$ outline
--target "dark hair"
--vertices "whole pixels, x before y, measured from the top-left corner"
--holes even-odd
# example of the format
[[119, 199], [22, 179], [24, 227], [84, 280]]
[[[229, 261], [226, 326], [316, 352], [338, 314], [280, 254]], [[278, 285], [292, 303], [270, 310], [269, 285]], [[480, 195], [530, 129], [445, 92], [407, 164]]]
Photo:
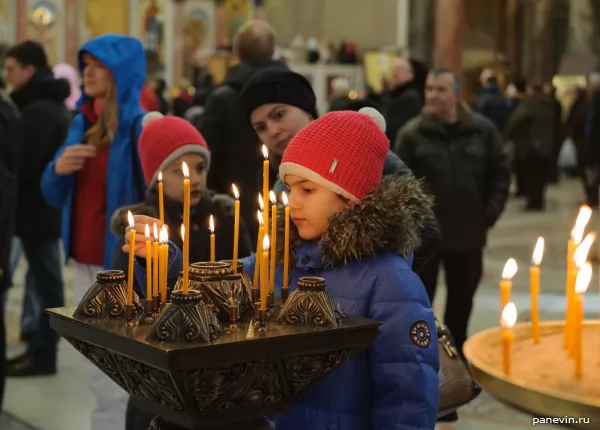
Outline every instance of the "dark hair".
[[429, 75], [436, 77], [442, 75], [449, 74], [453, 76], [454, 86], [455, 92], [462, 92], [462, 80], [460, 76], [453, 70], [448, 68], [440, 67], [436, 67], [430, 70]]
[[4, 56], [13, 58], [23, 66], [32, 66], [36, 69], [48, 68], [48, 62], [46, 54], [43, 47], [39, 43], [32, 41], [25, 41], [10, 48]]
[[494, 76], [492, 76], [487, 79], [487, 84], [490, 85], [498, 85], [498, 79]]

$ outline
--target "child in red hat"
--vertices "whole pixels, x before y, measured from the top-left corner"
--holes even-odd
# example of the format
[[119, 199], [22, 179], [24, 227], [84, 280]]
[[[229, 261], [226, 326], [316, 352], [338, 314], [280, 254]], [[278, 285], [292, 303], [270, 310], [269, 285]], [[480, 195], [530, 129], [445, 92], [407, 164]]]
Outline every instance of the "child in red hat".
[[[321, 381], [307, 389], [283, 412], [273, 417], [276, 428], [289, 430], [324, 429], [347, 430], [434, 430], [437, 418], [439, 391], [439, 356], [435, 320], [427, 294], [420, 280], [400, 254], [407, 256], [419, 245], [419, 231], [424, 220], [431, 212], [432, 200], [423, 192], [420, 182], [410, 176], [382, 178], [383, 165], [389, 148], [388, 138], [371, 117], [358, 112], [342, 111], [329, 113], [306, 126], [292, 139], [283, 156], [279, 172], [288, 189], [291, 214], [289, 289], [294, 290], [300, 277], [313, 276], [326, 278], [328, 290], [339, 303], [345, 313], [366, 317], [382, 322], [377, 339], [366, 351], [351, 358]], [[283, 239], [283, 221], [278, 230], [276, 283], [278, 293], [282, 283]], [[246, 272], [253, 273], [255, 255], [243, 260]], [[179, 272], [179, 260], [171, 270]]]

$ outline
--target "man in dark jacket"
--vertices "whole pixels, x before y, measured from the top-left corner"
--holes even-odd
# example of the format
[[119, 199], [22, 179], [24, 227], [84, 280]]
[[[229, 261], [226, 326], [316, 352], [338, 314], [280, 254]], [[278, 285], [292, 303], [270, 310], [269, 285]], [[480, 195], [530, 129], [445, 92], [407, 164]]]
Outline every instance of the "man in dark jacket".
[[410, 61], [403, 58], [398, 58], [392, 64], [390, 70], [390, 76], [389, 80], [390, 90], [382, 96], [387, 124], [386, 134], [390, 140], [390, 142], [394, 142], [398, 131], [403, 127], [405, 123], [419, 114], [423, 106], [423, 100], [416, 85], [414, 83], [414, 72]]
[[522, 172], [522, 183], [527, 201], [525, 210], [540, 211], [545, 209], [545, 192], [549, 177], [549, 165], [553, 159], [555, 130], [554, 123], [556, 114], [553, 99], [548, 95], [544, 93], [542, 85], [535, 84], [528, 87], [527, 92], [527, 97], [510, 116], [506, 131], [506, 138], [512, 145], [516, 165], [521, 166], [517, 169]]
[[[70, 84], [65, 80], [55, 79], [48, 65], [46, 55], [42, 46], [35, 42], [27, 41], [13, 47], [7, 52], [4, 66], [6, 79], [13, 89], [10, 96], [21, 115], [16, 132], [18, 150], [17, 177], [16, 234], [19, 238], [30, 267], [32, 285], [28, 285], [38, 296], [42, 309], [64, 306], [64, 298], [61, 255], [60, 251], [61, 219], [60, 211], [49, 206], [41, 194], [40, 182], [42, 173], [66, 138], [70, 120], [70, 114], [63, 103], [70, 93]], [[47, 315], [40, 313], [38, 327], [29, 339], [26, 353], [9, 361], [8, 376], [24, 376], [47, 375], [56, 373], [58, 335], [50, 329]]]
[[[309, 81], [300, 74], [287, 70], [265, 70], [255, 75], [243, 89], [241, 96], [249, 120], [261, 141], [268, 147], [270, 155], [270, 165], [276, 175], [285, 149], [293, 137], [303, 128], [318, 117], [316, 106], [316, 97]], [[428, 260], [437, 255], [441, 243], [439, 231], [435, 218], [431, 215], [424, 223], [421, 233], [421, 246], [415, 253], [412, 266], [413, 270], [418, 273]], [[385, 160], [383, 175], [406, 175], [412, 172], [391, 150]], [[370, 102], [356, 102], [350, 106], [356, 111], [370, 106]], [[274, 189], [277, 193], [286, 190], [284, 183], [277, 179]], [[379, 115], [378, 124], [384, 131], [386, 126], [383, 116]]]
[[501, 93], [496, 76], [492, 76], [487, 79], [485, 84], [481, 89], [478, 95], [475, 106], [477, 111], [494, 123], [500, 133], [504, 134], [510, 111], [510, 103]]
[[423, 113], [408, 123], [399, 133], [394, 149], [416, 176], [423, 179], [435, 198], [434, 210], [440, 227], [442, 239], [442, 250], [425, 268], [420, 275], [432, 302], [435, 296], [439, 266], [443, 264], [446, 278], [447, 294], [445, 323], [453, 334], [460, 352], [467, 337], [467, 330], [475, 293], [481, 278], [483, 269], [483, 254], [488, 230], [494, 225], [503, 211], [508, 195], [510, 176], [507, 158], [503, 151], [502, 140], [494, 125], [484, 117], [469, 110], [460, 100], [461, 84], [459, 78], [453, 71], [446, 69], [434, 69], [428, 76], [426, 88], [426, 105]]
[[282, 63], [272, 60], [275, 46], [275, 35], [273, 29], [264, 21], [251, 21], [240, 28], [234, 39], [234, 50], [241, 63], [229, 69], [223, 84], [215, 89], [208, 98], [199, 128], [207, 142], [212, 154], [211, 167], [207, 181], [208, 188], [218, 193], [232, 195], [231, 187], [234, 182], [240, 190], [241, 215], [246, 223], [253, 242], [257, 240], [258, 224], [256, 218], [257, 198], [262, 189], [259, 179], [263, 158], [260, 141], [249, 123], [240, 98], [240, 92], [247, 81], [256, 73], [267, 68], [288, 68]]

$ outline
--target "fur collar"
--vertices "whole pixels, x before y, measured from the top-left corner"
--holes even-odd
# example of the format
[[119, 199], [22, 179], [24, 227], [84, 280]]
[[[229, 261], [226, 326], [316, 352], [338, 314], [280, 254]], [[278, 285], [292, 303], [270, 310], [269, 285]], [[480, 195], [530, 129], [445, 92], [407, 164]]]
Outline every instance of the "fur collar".
[[[366, 197], [360, 205], [355, 206], [344, 212], [333, 214], [329, 221], [329, 225], [318, 242], [321, 261], [325, 266], [336, 266], [345, 264], [349, 261], [374, 256], [381, 251], [391, 251], [406, 257], [420, 245], [420, 233], [422, 224], [425, 219], [432, 216], [433, 198], [425, 193], [421, 181], [410, 175], [398, 176], [385, 176], [377, 192]], [[278, 207], [278, 234], [276, 259], [279, 265], [283, 262], [284, 246], [284, 224], [283, 207]], [[290, 220], [290, 264], [295, 264], [294, 249], [303, 243], [294, 224]]]

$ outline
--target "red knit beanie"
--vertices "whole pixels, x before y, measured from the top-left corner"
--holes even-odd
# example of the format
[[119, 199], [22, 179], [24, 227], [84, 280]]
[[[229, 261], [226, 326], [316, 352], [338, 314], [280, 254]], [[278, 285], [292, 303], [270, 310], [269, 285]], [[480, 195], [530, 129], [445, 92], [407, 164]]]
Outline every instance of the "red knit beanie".
[[325, 187], [336, 193], [357, 203], [363, 200], [368, 194], [377, 190], [381, 181], [384, 163], [389, 149], [389, 141], [379, 125], [369, 115], [352, 111], [339, 111], [329, 113], [316, 120], [301, 130], [291, 141], [285, 151], [279, 170], [280, 177], [284, 180], [286, 175], [294, 174]]
[[204, 139], [197, 129], [189, 122], [181, 118], [173, 116], [163, 116], [156, 112], [150, 112], [143, 119], [143, 130], [139, 138], [138, 147], [143, 173], [149, 187], [156, 184], [159, 172], [165, 169], [176, 159], [184, 154], [193, 153], [201, 154], [206, 162], [206, 171], [210, 166], [210, 152]]

